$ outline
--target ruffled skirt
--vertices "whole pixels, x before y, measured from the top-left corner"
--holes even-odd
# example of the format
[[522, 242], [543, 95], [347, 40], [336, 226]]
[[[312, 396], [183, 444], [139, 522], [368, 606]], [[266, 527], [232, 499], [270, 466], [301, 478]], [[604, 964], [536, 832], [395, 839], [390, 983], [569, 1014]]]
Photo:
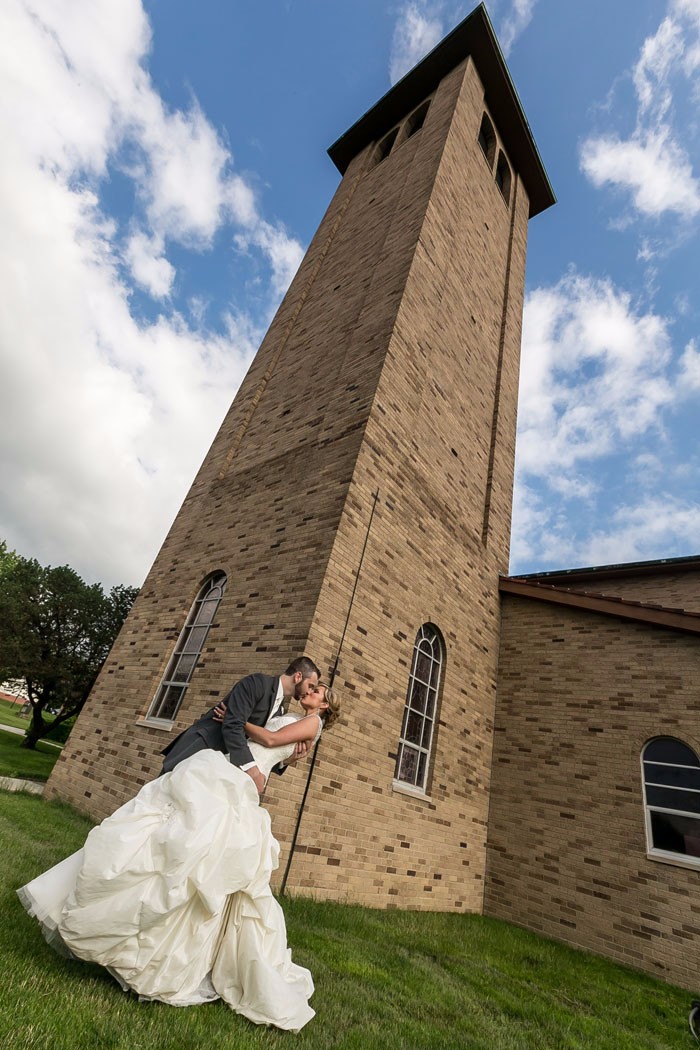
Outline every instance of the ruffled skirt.
[[205, 749], [180, 764], [173, 771], [144, 786], [137, 796], [91, 831], [83, 848], [17, 891], [27, 911], [39, 920], [47, 940], [60, 952], [104, 966], [123, 986], [144, 998], [184, 1007], [220, 998], [251, 1021], [297, 1031], [315, 1015], [307, 1001], [314, 991], [310, 972], [292, 963], [282, 910], [270, 891], [270, 876], [278, 865], [279, 847], [272, 834], [269, 813], [260, 805], [253, 780], [217, 752]]

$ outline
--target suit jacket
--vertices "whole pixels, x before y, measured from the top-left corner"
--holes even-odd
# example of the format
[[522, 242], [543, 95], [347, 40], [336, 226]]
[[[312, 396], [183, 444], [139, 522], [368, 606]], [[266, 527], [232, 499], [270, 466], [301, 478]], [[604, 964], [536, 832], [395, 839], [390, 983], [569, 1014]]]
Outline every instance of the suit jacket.
[[279, 684], [279, 678], [261, 674], [252, 674], [237, 682], [224, 699], [227, 707], [223, 723], [214, 722], [214, 707], [190, 727], [180, 734], [161, 752], [164, 756], [163, 773], [171, 771], [177, 764], [198, 751], [207, 748], [229, 753], [231, 763], [240, 766], [254, 761], [246, 740], [244, 726], [247, 721], [263, 727], [271, 715]]

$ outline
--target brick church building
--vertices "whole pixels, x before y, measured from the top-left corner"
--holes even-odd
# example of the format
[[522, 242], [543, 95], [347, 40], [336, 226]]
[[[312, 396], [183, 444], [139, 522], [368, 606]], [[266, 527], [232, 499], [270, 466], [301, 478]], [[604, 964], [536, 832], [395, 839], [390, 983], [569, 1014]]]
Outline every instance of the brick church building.
[[700, 735], [699, 558], [507, 578], [527, 222], [554, 203], [554, 195], [483, 4], [330, 147], [342, 181], [167, 537], [49, 782], [48, 792], [101, 819], [159, 772], [161, 749], [247, 672], [282, 673], [289, 659], [306, 651], [328, 676], [340, 647], [336, 686], [345, 703], [342, 721], [321, 739], [315, 766], [290, 770], [266, 791], [289, 890], [373, 906], [488, 913], [695, 988], [700, 953]]

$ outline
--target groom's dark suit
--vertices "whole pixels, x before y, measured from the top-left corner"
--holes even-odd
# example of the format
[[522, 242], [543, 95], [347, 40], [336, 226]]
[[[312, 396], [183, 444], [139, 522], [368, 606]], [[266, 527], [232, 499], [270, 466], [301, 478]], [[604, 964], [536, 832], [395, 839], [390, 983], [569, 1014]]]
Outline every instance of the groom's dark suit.
[[199, 751], [207, 748], [229, 753], [231, 763], [238, 766], [254, 762], [245, 736], [244, 727], [246, 721], [263, 727], [273, 713], [272, 709], [278, 690], [279, 678], [261, 674], [252, 674], [237, 682], [225, 698], [227, 710], [222, 724], [214, 721], [214, 707], [171, 742], [162, 752], [164, 756], [163, 773], [171, 771], [178, 763]]

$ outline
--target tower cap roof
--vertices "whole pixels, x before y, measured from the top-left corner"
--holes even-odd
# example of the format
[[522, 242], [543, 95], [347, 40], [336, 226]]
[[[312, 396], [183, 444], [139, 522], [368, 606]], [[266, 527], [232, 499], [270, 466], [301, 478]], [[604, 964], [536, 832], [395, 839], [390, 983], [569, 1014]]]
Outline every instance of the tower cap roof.
[[517, 171], [524, 183], [529, 197], [531, 217], [551, 206], [556, 200], [526, 117], [484, 4], [482, 2], [424, 58], [397, 83], [328, 149], [329, 156], [343, 175], [353, 157], [372, 142], [379, 138], [425, 99], [445, 76], [468, 56], [472, 57], [484, 86], [486, 103]]

